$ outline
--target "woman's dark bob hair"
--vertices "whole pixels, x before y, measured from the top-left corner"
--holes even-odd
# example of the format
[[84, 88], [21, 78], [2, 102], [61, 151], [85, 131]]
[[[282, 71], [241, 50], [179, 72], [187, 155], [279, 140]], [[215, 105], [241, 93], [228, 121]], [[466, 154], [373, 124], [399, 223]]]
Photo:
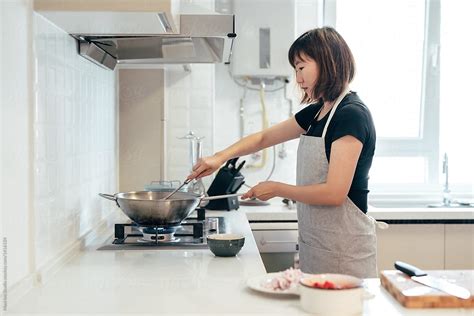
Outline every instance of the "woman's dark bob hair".
[[323, 27], [310, 30], [304, 33], [294, 41], [289, 50], [288, 57], [290, 63], [294, 69], [297, 59], [303, 60], [310, 58], [314, 60], [319, 68], [319, 76], [311, 96], [305, 93], [301, 101], [303, 103], [334, 101], [343, 91], [346, 85], [352, 81], [355, 73], [355, 62], [351, 50], [343, 38], [334, 28], [328, 27]]

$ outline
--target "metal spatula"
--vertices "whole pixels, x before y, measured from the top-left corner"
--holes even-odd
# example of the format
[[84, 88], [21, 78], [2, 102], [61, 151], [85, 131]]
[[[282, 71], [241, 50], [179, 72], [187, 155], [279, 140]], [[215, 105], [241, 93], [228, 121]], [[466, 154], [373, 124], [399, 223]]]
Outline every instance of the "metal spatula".
[[191, 183], [192, 179], [188, 179], [184, 181], [179, 187], [174, 190], [169, 194], [162, 199], [162, 200], [166, 200], [168, 199], [177, 192], [185, 185], [187, 185], [190, 181]]

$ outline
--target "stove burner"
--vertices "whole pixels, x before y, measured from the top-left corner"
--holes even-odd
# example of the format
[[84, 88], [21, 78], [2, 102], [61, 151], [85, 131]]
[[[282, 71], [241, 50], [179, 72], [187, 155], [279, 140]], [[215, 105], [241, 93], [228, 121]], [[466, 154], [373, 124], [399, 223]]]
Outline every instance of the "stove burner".
[[140, 227], [138, 228], [142, 233], [147, 234], [171, 234], [175, 233], [178, 227], [180, 227], [181, 226], [177, 226], [173, 227]]
[[138, 227], [138, 229], [144, 236], [136, 241], [140, 242], [177, 242], [181, 239], [175, 237], [174, 235], [176, 231], [180, 226], [174, 227]]
[[223, 233], [228, 229], [223, 217], [206, 217], [205, 209], [200, 208], [196, 209], [197, 217], [191, 217], [186, 219], [177, 226], [172, 227], [154, 226], [141, 226], [133, 222], [129, 223], [115, 224], [114, 237], [111, 244], [107, 244], [100, 248], [102, 250], [129, 249], [141, 249], [160, 248], [164, 249], [195, 248], [203, 248], [207, 247], [207, 238], [210, 234]]

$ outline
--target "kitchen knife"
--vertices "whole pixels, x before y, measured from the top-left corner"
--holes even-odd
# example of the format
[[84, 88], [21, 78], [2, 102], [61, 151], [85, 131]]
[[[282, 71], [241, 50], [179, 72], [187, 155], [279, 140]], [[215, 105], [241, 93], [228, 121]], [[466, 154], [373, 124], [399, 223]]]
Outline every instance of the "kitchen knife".
[[246, 161], [244, 159], [244, 162], [243, 160], [235, 170], [233, 173], [234, 175], [238, 173], [242, 168], [244, 165]]
[[434, 288], [444, 292], [462, 299], [469, 299], [471, 295], [467, 289], [457, 285], [448, 282], [440, 278], [430, 276], [424, 271], [416, 267], [406, 263], [400, 261], [396, 261], [394, 265], [396, 269], [410, 276], [412, 280], [432, 288]]
[[236, 163], [239, 158], [240, 157], [235, 157], [237, 158], [233, 158], [229, 160], [228, 160], [225, 166], [226, 167], [229, 169], [234, 169]]

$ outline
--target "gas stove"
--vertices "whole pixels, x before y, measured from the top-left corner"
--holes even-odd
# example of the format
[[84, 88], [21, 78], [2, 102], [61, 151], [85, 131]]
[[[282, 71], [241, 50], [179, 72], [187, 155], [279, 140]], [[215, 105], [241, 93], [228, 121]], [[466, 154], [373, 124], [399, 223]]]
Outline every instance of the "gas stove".
[[115, 224], [113, 240], [107, 240], [106, 244], [97, 250], [145, 249], [156, 248], [176, 249], [185, 248], [207, 248], [207, 236], [214, 234], [226, 232], [225, 217], [205, 217], [205, 209], [196, 209], [197, 217], [184, 220], [179, 226], [164, 227], [150, 226], [141, 226], [135, 223], [125, 223]]

